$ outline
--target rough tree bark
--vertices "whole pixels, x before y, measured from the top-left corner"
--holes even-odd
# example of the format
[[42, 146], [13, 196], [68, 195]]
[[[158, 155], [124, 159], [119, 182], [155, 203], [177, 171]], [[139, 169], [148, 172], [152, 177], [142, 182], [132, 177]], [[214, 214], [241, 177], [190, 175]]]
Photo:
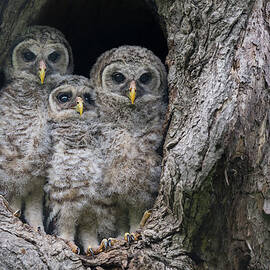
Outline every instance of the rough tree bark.
[[[230, 0], [223, 1], [201, 0], [157, 0], [149, 2], [157, 12], [167, 37], [169, 51], [168, 58], [170, 103], [168, 113], [168, 130], [164, 148], [163, 173], [161, 179], [160, 191], [152, 214], [142, 232], [142, 240], [129, 246], [122, 242], [107, 252], [92, 258], [72, 254], [63, 241], [52, 236], [41, 235], [11, 215], [3, 198], [0, 198], [0, 269], [164, 269], [168, 270], [181, 269], [257, 269], [270, 269], [270, 237], [268, 228], [270, 224], [270, 145], [269, 141], [270, 103], [270, 35], [270, 2], [266, 0]], [[45, 0], [41, 1], [5, 1], [0, 2], [0, 64], [2, 63], [3, 55], [14, 33], [29, 23], [33, 22]], [[23, 17], [10, 16], [10, 12], [19, 12]]]
[[18, 33], [28, 25], [35, 22], [40, 10], [47, 0], [41, 0], [37, 1], [33, 0], [1, 0], [0, 3], [0, 68], [5, 57], [11, 42]]

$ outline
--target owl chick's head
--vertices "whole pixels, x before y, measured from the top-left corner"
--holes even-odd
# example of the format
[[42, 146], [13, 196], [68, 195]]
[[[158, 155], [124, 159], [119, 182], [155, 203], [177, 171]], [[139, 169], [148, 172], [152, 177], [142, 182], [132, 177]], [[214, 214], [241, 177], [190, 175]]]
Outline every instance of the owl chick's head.
[[47, 82], [52, 74], [71, 74], [73, 71], [73, 59], [71, 47], [61, 32], [54, 28], [46, 26], [30, 26], [16, 38], [12, 45], [6, 61], [5, 74], [6, 79], [27, 78], [32, 81], [36, 81], [42, 84]]
[[59, 80], [53, 90], [50, 94], [49, 99], [49, 109], [50, 117], [57, 120], [74, 118], [79, 119], [86, 119], [90, 117], [97, 116], [98, 112], [95, 102], [95, 93], [94, 89], [87, 78], [81, 76], [71, 75], [66, 75]]
[[113, 49], [104, 53], [100, 56], [90, 72], [90, 77], [94, 82], [95, 86], [97, 86], [97, 91], [101, 91], [112, 96], [112, 98], [117, 98], [119, 102], [130, 104], [135, 104], [140, 102], [140, 100], [145, 100], [149, 98], [164, 96], [166, 94], [167, 84], [167, 78], [166, 70], [160, 59], [149, 50], [138, 46], [121, 46], [121, 47]]

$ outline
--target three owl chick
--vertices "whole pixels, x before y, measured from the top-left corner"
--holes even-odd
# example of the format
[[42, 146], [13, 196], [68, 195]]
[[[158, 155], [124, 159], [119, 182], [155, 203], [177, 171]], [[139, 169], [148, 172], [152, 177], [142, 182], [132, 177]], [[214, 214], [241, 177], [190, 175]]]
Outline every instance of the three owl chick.
[[102, 238], [113, 236], [119, 237], [128, 231], [135, 231], [145, 210], [152, 207], [157, 194], [161, 167], [161, 157], [158, 150], [162, 143], [163, 134], [162, 128], [166, 107], [166, 70], [160, 60], [149, 50], [136, 46], [123, 46], [109, 51], [100, 56], [90, 73], [91, 82], [81, 76], [67, 75], [73, 71], [73, 60], [70, 47], [61, 33], [51, 27], [31, 27], [16, 41], [7, 63], [6, 76], [8, 83], [1, 91], [0, 148], [0, 189], [9, 200], [14, 210], [21, 209], [25, 202], [25, 218], [31, 226], [43, 228], [42, 215], [42, 188], [48, 176], [48, 184], [44, 187], [49, 199], [48, 203], [51, 210], [50, 217], [56, 224], [57, 235], [68, 241], [73, 250], [78, 251], [74, 241], [76, 235], [80, 241], [85, 252], [92, 252]]
[[47, 121], [47, 115], [48, 99], [51, 88], [56, 78], [52, 75], [60, 73], [64, 74], [72, 72], [73, 68], [73, 64], [72, 55], [70, 47], [62, 34], [56, 29], [44, 26], [34, 26], [26, 29], [15, 41], [8, 56], [5, 69], [6, 85], [1, 91], [0, 98], [0, 116], [0, 191], [8, 200], [14, 211], [25, 209], [24, 216], [27, 222], [34, 227], [43, 230], [43, 186], [45, 182], [46, 172], [50, 155], [50, 133]]

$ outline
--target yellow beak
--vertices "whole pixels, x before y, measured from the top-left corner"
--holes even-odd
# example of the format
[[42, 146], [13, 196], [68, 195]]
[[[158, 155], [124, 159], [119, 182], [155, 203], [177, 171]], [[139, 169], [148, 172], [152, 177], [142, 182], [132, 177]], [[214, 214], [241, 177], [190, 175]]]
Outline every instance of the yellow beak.
[[133, 105], [135, 100], [136, 94], [136, 83], [133, 79], [133, 81], [131, 81], [129, 89], [129, 97], [131, 101], [131, 102]]
[[80, 117], [82, 115], [83, 111], [83, 99], [81, 97], [77, 97], [76, 101], [77, 103], [76, 107], [76, 111], [80, 113]]
[[44, 82], [46, 70], [46, 65], [44, 61], [42, 59], [39, 64], [39, 75], [41, 82], [42, 85]]

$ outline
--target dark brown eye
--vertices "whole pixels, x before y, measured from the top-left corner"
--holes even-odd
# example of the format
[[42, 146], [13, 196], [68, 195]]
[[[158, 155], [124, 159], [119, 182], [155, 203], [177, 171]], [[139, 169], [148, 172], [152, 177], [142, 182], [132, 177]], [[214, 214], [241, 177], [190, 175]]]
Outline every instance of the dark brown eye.
[[147, 73], [142, 74], [139, 79], [140, 82], [144, 84], [146, 84], [150, 82], [152, 78], [152, 77], [151, 73], [147, 72]]
[[58, 99], [60, 103], [65, 103], [69, 101], [70, 101], [70, 100], [72, 96], [73, 95], [69, 92], [67, 93], [60, 93], [57, 95], [57, 99]]
[[94, 103], [94, 101], [89, 93], [85, 93], [83, 96], [85, 101], [86, 102], [91, 105], [95, 104]]
[[125, 78], [125, 77], [122, 73], [116, 72], [112, 74], [112, 78], [114, 82], [115, 80], [115, 82], [120, 84], [120, 83], [124, 82]]
[[56, 51], [52, 52], [50, 55], [49, 53], [48, 60], [51, 62], [56, 63], [60, 58], [60, 53]]
[[36, 55], [32, 52], [29, 50], [27, 50], [23, 52], [22, 55], [24, 61], [27, 62], [31, 62], [35, 60], [36, 59]]

